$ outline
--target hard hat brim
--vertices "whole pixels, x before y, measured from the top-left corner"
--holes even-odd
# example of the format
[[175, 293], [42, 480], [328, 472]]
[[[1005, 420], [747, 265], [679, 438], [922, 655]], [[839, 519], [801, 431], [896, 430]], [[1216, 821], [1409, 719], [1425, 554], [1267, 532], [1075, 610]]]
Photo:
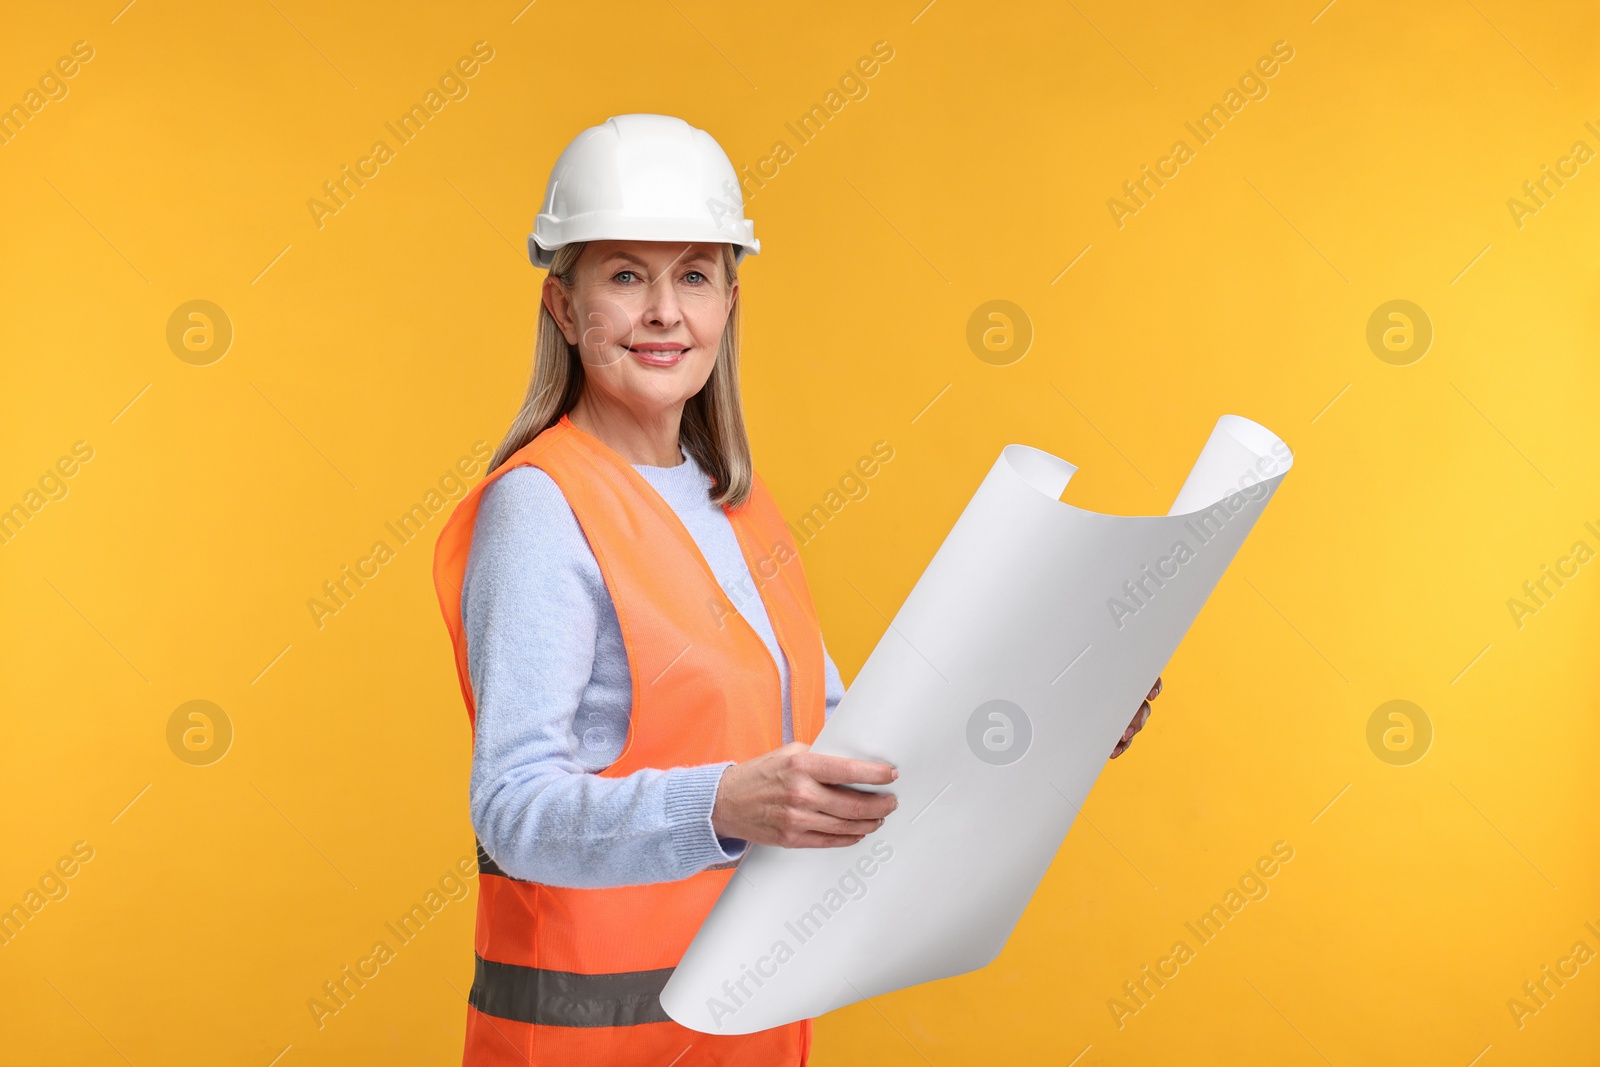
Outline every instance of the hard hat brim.
[[606, 212], [563, 219], [541, 214], [536, 221], [535, 230], [528, 237], [528, 251], [531, 262], [538, 267], [548, 270], [555, 251], [568, 244], [601, 240], [621, 240], [724, 244], [735, 245], [737, 263], [748, 254], [760, 254], [760, 241], [754, 237], [752, 220], [744, 220], [731, 226], [718, 226], [709, 219], [700, 224], [679, 218], [621, 218]]

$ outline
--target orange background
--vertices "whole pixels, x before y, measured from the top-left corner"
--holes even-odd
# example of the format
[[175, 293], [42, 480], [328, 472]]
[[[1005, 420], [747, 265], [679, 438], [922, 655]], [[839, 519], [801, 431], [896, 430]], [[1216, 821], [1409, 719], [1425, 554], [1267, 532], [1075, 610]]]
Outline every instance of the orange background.
[[[453, 899], [320, 1029], [306, 1003], [469, 855], [469, 734], [428, 572], [439, 516], [319, 629], [306, 603], [512, 416], [526, 384], [539, 279], [522, 246], [556, 154], [582, 128], [632, 110], [672, 113], [714, 133], [736, 164], [754, 164], [785, 139], [793, 154], [749, 203], [764, 252], [744, 262], [744, 387], [757, 465], [792, 519], [811, 509], [881, 439], [895, 455], [802, 551], [831, 652], [851, 678], [1003, 444], [1028, 442], [1081, 465], [1066, 499], [1104, 511], [1164, 513], [1216, 417], [1231, 411], [1263, 422], [1296, 449], [1296, 466], [1170, 666], [1150, 726], [1105, 773], [1005, 953], [984, 971], [876, 998], [817, 1020], [816, 1064], [1553, 1064], [1600, 1058], [1600, 969], [1592, 961], [1520, 1020], [1507, 1003], [1581, 941], [1600, 952], [1592, 650], [1600, 581], [1586, 564], [1518, 626], [1507, 602], [1581, 541], [1600, 549], [1595, 288], [1600, 179], [1586, 163], [1530, 215], [1507, 205], [1600, 125], [1592, 4], [1139, 5], [853, 4], [788, 10], [703, 0], [634, 6], [110, 2], [12, 11], [0, 41], [0, 104], [19, 101], [81, 40], [94, 52], [0, 148], [0, 506], [42, 502], [0, 547], [6, 693], [0, 907], [45, 884], [64, 889], [0, 949], [0, 1064], [442, 1063], [460, 1056], [474, 903]], [[307, 205], [480, 40], [494, 56], [320, 228]], [[1294, 858], [1135, 1015], [1107, 1006], [1280, 840]], [[221, 359], [181, 360], [166, 336], [174, 310], [195, 299], [220, 307], [234, 335]], [[1374, 309], [1397, 298], [1418, 306], [1434, 330], [1427, 352], [1382, 360], [1366, 341]], [[208, 700], [233, 731], [224, 759], [195, 766], [168, 739], [175, 710]], [[1205, 146], [1185, 130], [1281, 40], [1294, 54]], [[786, 130], [882, 40], [894, 53], [809, 144]], [[1414, 702], [1433, 732], [1423, 757], [1368, 745], [1368, 719], [1389, 700]], [[990, 300], [1011, 301], [1032, 329], [1026, 353], [969, 347], [968, 320]], [[1107, 203], [1182, 138], [1194, 156], [1119, 227]], [[57, 483], [46, 475], [81, 440], [94, 454]]]

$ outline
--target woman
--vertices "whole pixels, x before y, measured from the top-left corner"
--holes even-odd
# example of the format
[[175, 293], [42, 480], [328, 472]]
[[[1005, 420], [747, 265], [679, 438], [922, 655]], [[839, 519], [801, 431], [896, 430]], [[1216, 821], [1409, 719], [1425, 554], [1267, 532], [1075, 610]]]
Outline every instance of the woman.
[[[805, 1064], [811, 1041], [811, 1020], [746, 1036], [708, 1036], [680, 1027], [662, 1013], [657, 995], [750, 842], [788, 847], [848, 847], [874, 831], [897, 806], [892, 794], [849, 790], [848, 783], [890, 784], [897, 773], [887, 764], [810, 753], [809, 745], [845, 689], [824, 647], [798, 554], [778, 507], [752, 468], [738, 390], [738, 262], [758, 249], [729, 160], [709, 135], [669, 116], [623, 115], [581, 133], [556, 162], [529, 247], [535, 265], [546, 266], [531, 386], [486, 479], [464, 498], [439, 538], [434, 574], [474, 732], [471, 808], [480, 851], [480, 896], [465, 1064]], [[1149, 704], [1142, 705], [1117, 752], [1143, 724]]]

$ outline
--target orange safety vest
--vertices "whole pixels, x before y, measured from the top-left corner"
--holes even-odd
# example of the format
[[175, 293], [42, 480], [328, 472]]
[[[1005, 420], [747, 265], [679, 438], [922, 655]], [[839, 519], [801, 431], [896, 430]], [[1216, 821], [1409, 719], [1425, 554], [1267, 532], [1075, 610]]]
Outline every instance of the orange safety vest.
[[[768, 648], [727, 597], [685, 527], [663, 499], [622, 456], [563, 416], [474, 487], [457, 506], [435, 546], [434, 582], [451, 640], [470, 723], [477, 719], [461, 611], [462, 585], [481, 495], [485, 487], [514, 466], [534, 465], [550, 475], [575, 513], [615, 605], [632, 678], [631, 720], [622, 755], [599, 775], [616, 779], [639, 770], [749, 759], [782, 745], [782, 701], [779, 675]], [[734, 871], [728, 863], [673, 882], [600, 889], [566, 888], [510, 878], [480, 847], [475, 976], [469, 1000], [464, 1064], [468, 1067], [608, 1064], [684, 1067], [730, 1064], [805, 1064], [813, 1035], [810, 1019], [748, 1035], [708, 1035], [682, 1027], [663, 1013], [658, 995]], [[794, 738], [810, 743], [824, 724], [825, 688], [821, 633], [797, 550], [772, 496], [758, 477], [746, 505], [726, 511], [790, 669]]]

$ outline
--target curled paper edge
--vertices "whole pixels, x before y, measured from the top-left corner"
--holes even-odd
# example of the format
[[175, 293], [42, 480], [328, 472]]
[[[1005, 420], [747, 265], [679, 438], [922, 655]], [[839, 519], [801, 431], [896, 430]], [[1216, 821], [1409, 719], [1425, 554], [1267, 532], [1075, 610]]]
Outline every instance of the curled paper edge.
[[[1058, 499], [1078, 467], [1041, 449], [1007, 445], [917, 582], [815, 743], [813, 751], [893, 762], [903, 773], [894, 786], [858, 788], [896, 792], [902, 807], [859, 844], [834, 850], [751, 846], [661, 994], [662, 1007], [681, 1025], [710, 1034], [750, 1033], [824, 1012], [877, 994], [981, 968], [999, 955], [1138, 702], [1167, 661], [1289, 468], [1294, 455], [1275, 433], [1248, 419], [1228, 414], [1218, 420], [1166, 516], [1110, 516], [1078, 508]], [[1032, 749], [1010, 770], [984, 766], [961, 749], [960, 730], [969, 709], [1004, 695], [1033, 729]], [[1112, 627], [1097, 615], [1097, 597], [1126, 573], [1141, 581], [1147, 599]], [[1195, 556], [1162, 586], [1143, 560], [1179, 535], [1197, 541]], [[1052, 640], [1079, 642], [1096, 654], [1049, 679], [1034, 669]], [[842, 870], [864, 888], [834, 910], [828, 902]], [[989, 603], [1010, 597], [1029, 618], [1020, 623]], [[790, 940], [798, 954], [775, 966], [769, 947]], [[1056, 617], [1038, 607], [1064, 598], [1076, 606]], [[1007, 821], [1006, 810], [1044, 812], [1038, 819]], [[1011, 625], [1009, 640], [991, 636]]]

